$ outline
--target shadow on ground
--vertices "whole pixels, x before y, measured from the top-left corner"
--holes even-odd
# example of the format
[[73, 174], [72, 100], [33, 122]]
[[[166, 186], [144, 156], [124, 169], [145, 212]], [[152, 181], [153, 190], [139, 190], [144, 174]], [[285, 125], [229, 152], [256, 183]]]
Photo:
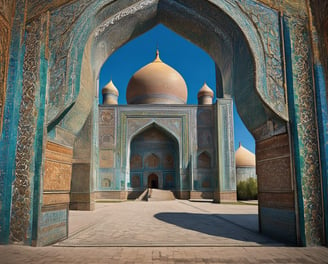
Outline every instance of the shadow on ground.
[[155, 218], [164, 222], [186, 229], [198, 232], [212, 236], [228, 238], [241, 241], [254, 242], [264, 244], [272, 243], [275, 242], [265, 237], [259, 233], [257, 227], [252, 226], [251, 224], [257, 221], [258, 214], [208, 214], [198, 213], [168, 212], [165, 212], [154, 215]]

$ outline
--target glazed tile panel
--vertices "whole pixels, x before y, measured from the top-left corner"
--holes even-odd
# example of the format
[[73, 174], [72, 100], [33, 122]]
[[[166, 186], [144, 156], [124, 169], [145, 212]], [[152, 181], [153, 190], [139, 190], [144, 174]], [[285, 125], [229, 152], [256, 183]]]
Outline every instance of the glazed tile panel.
[[295, 164], [298, 192], [298, 197], [301, 219], [301, 229], [304, 225], [304, 233], [301, 232], [303, 243], [309, 245], [318, 245], [322, 243], [323, 233], [321, 198], [321, 188], [319, 162], [319, 151], [316, 120], [314, 105], [314, 95], [311, 64], [311, 54], [309, 33], [307, 27], [307, 19], [303, 19], [289, 18], [285, 17], [285, 23], [288, 28], [291, 46], [290, 55], [292, 66], [292, 87], [289, 87], [294, 103], [291, 107], [295, 118], [293, 129], [293, 135], [295, 143], [295, 151], [296, 159]]
[[10, 228], [10, 239], [13, 241], [23, 241], [31, 238], [30, 228], [32, 201], [31, 176], [30, 166], [32, 161], [34, 140], [36, 123], [36, 118], [34, 113], [36, 112], [35, 100], [38, 82], [40, 77], [39, 67], [40, 59], [40, 45], [36, 45], [36, 44], [40, 38], [40, 20], [35, 20], [27, 28], [26, 47], [26, 51], [24, 59], [23, 72], [23, 95], [20, 107], [20, 119], [18, 127], [18, 133], [15, 178], [13, 185], [12, 204], [12, 210]]

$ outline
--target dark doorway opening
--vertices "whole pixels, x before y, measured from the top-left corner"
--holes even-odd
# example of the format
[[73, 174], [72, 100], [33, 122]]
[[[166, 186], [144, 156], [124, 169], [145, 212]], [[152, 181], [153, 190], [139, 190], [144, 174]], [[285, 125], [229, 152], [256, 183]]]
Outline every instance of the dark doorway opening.
[[148, 178], [148, 187], [151, 188], [158, 189], [158, 176], [155, 174], [153, 173], [149, 175]]

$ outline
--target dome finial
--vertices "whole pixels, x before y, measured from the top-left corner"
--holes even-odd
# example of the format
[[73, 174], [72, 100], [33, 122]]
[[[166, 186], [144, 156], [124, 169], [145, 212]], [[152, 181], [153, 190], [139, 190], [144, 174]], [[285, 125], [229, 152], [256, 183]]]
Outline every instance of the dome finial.
[[155, 62], [161, 62], [161, 60], [159, 54], [159, 50], [157, 46], [156, 53], [156, 57], [154, 61]]

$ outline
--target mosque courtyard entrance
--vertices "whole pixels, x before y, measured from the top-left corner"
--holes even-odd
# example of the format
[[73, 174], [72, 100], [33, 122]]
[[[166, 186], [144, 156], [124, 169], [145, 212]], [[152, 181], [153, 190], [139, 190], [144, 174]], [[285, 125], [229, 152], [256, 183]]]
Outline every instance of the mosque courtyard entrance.
[[[216, 93], [218, 101], [215, 116], [223, 122], [229, 115], [229, 104], [234, 97], [239, 114], [256, 141], [256, 168], [259, 185], [259, 232], [275, 239], [299, 245], [327, 245], [328, 228], [327, 183], [327, 109], [324, 71], [320, 63], [316, 30], [308, 30], [314, 26], [309, 1], [276, 1], [261, 0], [229, 1], [150, 0], [94, 1], [76, 0], [72, 1], [4, 1], [9, 8], [4, 13], [11, 21], [3, 23], [1, 12], [1, 49], [7, 51], [6, 56], [2, 56], [1, 95], [0, 194], [0, 242], [43, 246], [51, 244], [66, 237], [68, 233], [69, 209], [92, 210], [96, 208], [95, 201], [103, 195], [114, 195], [125, 198], [128, 192], [148, 184], [149, 173], [157, 173], [159, 188], [169, 181], [173, 189], [179, 187], [179, 196], [188, 199], [188, 191], [199, 184], [188, 179], [188, 170], [196, 169], [198, 155], [213, 168], [213, 161], [219, 163], [218, 174], [229, 178], [217, 178], [217, 182], [210, 182], [203, 177], [201, 187], [215, 186], [214, 198], [218, 202], [236, 199], [228, 173], [232, 167], [228, 155], [224, 156], [224, 150], [231, 146], [224, 138], [229, 136], [229, 127], [222, 131], [211, 116], [207, 114], [200, 127], [218, 143], [217, 151], [206, 150], [207, 146], [215, 145], [208, 141], [191, 152], [186, 138], [189, 133], [174, 133], [179, 151], [173, 150], [170, 154], [179, 156], [178, 161], [162, 178], [159, 172], [166, 173], [161, 167], [162, 152], [151, 151], [142, 154], [142, 164], [130, 178], [129, 154], [133, 152], [133, 140], [138, 134], [131, 119], [137, 109], [122, 109], [119, 116], [115, 108], [102, 109], [98, 104], [98, 75], [105, 60], [125, 43], [161, 23], [197, 45], [212, 57], [216, 65], [217, 81]], [[166, 227], [179, 226], [186, 230], [197, 228], [197, 223], [189, 222], [190, 226], [176, 220], [180, 216], [180, 210], [173, 208], [160, 213], [149, 210], [150, 219], [172, 224]], [[173, 109], [169, 114], [178, 119], [175, 124], [168, 124], [162, 111], [158, 110], [158, 119], [153, 122], [153, 116], [144, 116], [144, 129], [156, 122], [155, 128], [171, 125], [170, 131], [178, 131], [187, 121], [188, 114], [175, 115]], [[202, 219], [203, 215], [188, 202], [173, 202], [176, 207], [187, 205], [192, 219]], [[122, 223], [112, 223], [110, 237], [115, 237], [115, 231], [124, 230]], [[204, 223], [214, 221], [218, 227], [220, 215], [205, 219]], [[115, 120], [120, 120], [125, 128], [115, 131]], [[234, 239], [236, 227], [226, 237]], [[98, 135], [104, 144], [100, 149], [97, 140]], [[102, 136], [99, 126], [109, 133]], [[138, 103], [139, 94], [131, 97]], [[127, 213], [131, 208], [127, 207], [120, 213]], [[132, 140], [132, 152], [128, 149]], [[207, 168], [202, 168], [205, 177]], [[137, 218], [142, 216], [135, 210]], [[201, 106], [204, 113], [207, 106]], [[101, 228], [95, 232], [104, 233]]]

